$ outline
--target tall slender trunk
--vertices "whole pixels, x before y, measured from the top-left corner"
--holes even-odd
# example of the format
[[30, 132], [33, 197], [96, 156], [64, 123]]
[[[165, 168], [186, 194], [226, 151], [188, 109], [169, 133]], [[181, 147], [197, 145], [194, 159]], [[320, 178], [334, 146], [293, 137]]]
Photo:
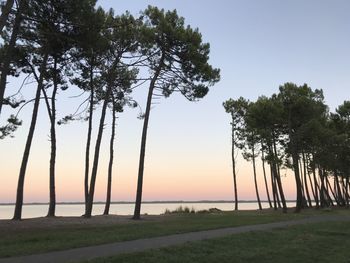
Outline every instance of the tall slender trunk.
[[[1, 112], [4, 101], [4, 97], [7, 81], [7, 77], [10, 71], [10, 65], [13, 54], [14, 50], [15, 52], [15, 48], [17, 37], [19, 32], [20, 26], [22, 19], [22, 13], [25, 7], [26, 1], [27, 0], [22, 0], [20, 1], [19, 2], [19, 6], [16, 15], [13, 28], [9, 42], [8, 46], [6, 47], [5, 54], [1, 63], [1, 67], [0, 88], [0, 114], [1, 116]], [[4, 11], [5, 12], [7, 11], [6, 7], [12, 8], [13, 2], [14, 1], [7, 1]], [[6, 16], [4, 12], [1, 15], [1, 19], [3, 19], [3, 15]], [[2, 27], [0, 31], [1, 33], [2, 29]], [[6, 19], [7, 21], [7, 16]]]
[[263, 146], [261, 150], [262, 156], [261, 158], [262, 162], [263, 174], [264, 178], [266, 193], [268, 200], [270, 208], [272, 208], [272, 204], [271, 202], [269, 190], [267, 180], [265, 166], [264, 152], [263, 148]]
[[155, 87], [156, 82], [163, 67], [165, 56], [165, 52], [162, 52], [162, 55], [160, 59], [160, 62], [150, 83], [147, 99], [146, 109], [145, 113], [142, 133], [139, 164], [138, 176], [136, 196], [134, 214], [132, 218], [136, 220], [140, 219], [141, 206], [142, 198], [143, 178], [144, 168], [144, 164], [146, 145], [147, 132], [152, 100], [153, 95], [153, 91]]
[[116, 109], [114, 99], [112, 94], [112, 101], [113, 105], [112, 112], [112, 129], [110, 141], [110, 156], [108, 170], [108, 176], [107, 189], [106, 200], [105, 209], [103, 214], [106, 215], [110, 214], [109, 213], [110, 206], [111, 200], [111, 193], [113, 164], [114, 154], [114, 141], [115, 135], [116, 115]]
[[346, 204], [348, 208], [350, 206], [350, 202], [349, 198], [350, 200], [349, 187], [349, 176], [347, 176], [345, 180], [344, 186], [344, 190], [346, 195]]
[[311, 167], [312, 167], [312, 171], [314, 183], [315, 199], [316, 204], [316, 208], [319, 208], [320, 204], [319, 192], [320, 193], [321, 193], [319, 184], [318, 183], [316, 175], [316, 167], [314, 163], [313, 163]]
[[260, 198], [258, 189], [257, 178], [256, 172], [255, 157], [254, 144], [252, 147], [252, 157], [253, 167], [254, 179], [256, 195], [259, 208], [259, 210], [262, 210], [262, 207]]
[[344, 200], [340, 184], [339, 182], [339, 178], [337, 173], [335, 171], [334, 176], [334, 183], [335, 185], [334, 190], [336, 193], [337, 198], [339, 202], [339, 206], [345, 206], [345, 200]]
[[331, 197], [329, 193], [330, 191], [331, 193], [332, 194], [334, 199], [338, 206], [339, 205], [340, 205], [339, 201], [334, 192], [331, 186], [329, 181], [328, 176], [325, 176], [326, 185], [327, 189], [326, 193], [328, 200], [329, 198], [329, 202], [332, 206], [334, 205]]
[[235, 132], [234, 121], [234, 117], [232, 113], [232, 146], [231, 150], [232, 166], [233, 178], [234, 194], [235, 202], [235, 206], [234, 210], [238, 210], [238, 198], [237, 187], [236, 174], [235, 157]]
[[292, 163], [294, 171], [295, 180], [296, 186], [296, 207], [295, 212], [300, 212], [303, 206], [303, 201], [302, 188], [299, 170], [299, 159], [297, 151], [297, 147], [293, 132], [292, 133], [291, 120], [291, 109], [289, 109], [288, 116], [288, 132], [290, 143], [291, 152], [292, 158]]
[[[310, 169], [306, 169], [307, 174], [309, 181], [310, 187], [312, 194], [314, 202], [315, 200], [316, 206], [317, 208], [316, 195], [313, 184], [310, 172]], [[309, 165], [309, 157], [307, 154], [305, 158], [305, 163], [306, 167], [309, 167], [310, 163]]]
[[43, 85], [43, 78], [46, 67], [48, 56], [46, 54], [41, 65], [40, 72], [40, 79], [39, 77], [34, 103], [32, 117], [27, 138], [25, 147], [23, 155], [19, 174], [17, 188], [16, 201], [14, 215], [13, 220], [20, 220], [22, 215], [23, 197], [24, 187], [24, 183], [26, 171], [27, 166], [33, 137], [35, 129], [40, 101], [40, 96]]
[[94, 157], [93, 165], [91, 175], [90, 182], [90, 186], [87, 205], [86, 206], [85, 217], [90, 218], [92, 213], [93, 202], [95, 186], [96, 179], [99, 161], [99, 156], [101, 143], [103, 134], [105, 117], [109, 98], [110, 98], [112, 87], [111, 85], [108, 85], [105, 97], [102, 108], [98, 133], [96, 141]]
[[[277, 169], [277, 165], [275, 161], [275, 166], [274, 166], [276, 170], [275, 169], [275, 174], [277, 182], [278, 190], [281, 198], [283, 213], [287, 213], [287, 208], [286, 201], [285, 197], [281, 180], [280, 172], [278, 166], [278, 172]], [[273, 136], [273, 143], [274, 161], [277, 157], [277, 149], [275, 137], [275, 133], [274, 131], [272, 132]]]
[[269, 165], [270, 167], [270, 172], [271, 180], [272, 192], [273, 196], [274, 210], [277, 210], [278, 208], [278, 201], [279, 203], [278, 197], [275, 172], [274, 166], [275, 167], [274, 153], [272, 149], [272, 144], [270, 143], [269, 142], [268, 147], [269, 155], [272, 156], [272, 160], [271, 160]]
[[309, 192], [307, 180], [307, 172], [306, 161], [305, 154], [303, 151], [302, 156], [303, 161], [303, 165], [304, 173], [303, 171], [304, 179], [304, 185], [305, 191], [307, 198], [308, 204], [309, 202], [309, 207], [312, 207], [312, 203]]
[[276, 183], [274, 178], [273, 167], [272, 169], [272, 164], [270, 164], [270, 168], [271, 184], [272, 188], [273, 204], [274, 210], [277, 210], [276, 191], [277, 193]]
[[340, 194], [337, 187], [336, 183], [335, 176], [333, 176], [333, 187], [336, 198], [339, 200], [339, 196]]
[[[299, 170], [299, 164], [298, 166], [299, 160], [298, 155], [295, 150], [294, 148], [293, 150], [292, 155], [292, 159], [294, 171], [295, 180], [296, 184], [296, 190], [297, 194], [296, 207], [295, 212], [300, 212], [303, 206], [303, 199], [302, 188]], [[293, 146], [291, 147], [295, 148], [295, 146]]]
[[54, 62], [54, 73], [53, 90], [51, 100], [51, 116], [50, 120], [51, 124], [50, 131], [51, 146], [50, 167], [50, 179], [49, 181], [50, 197], [48, 213], [47, 217], [54, 217], [55, 215], [56, 202], [55, 181], [55, 174], [56, 152], [56, 117], [56, 97], [58, 88], [57, 75], [57, 60], [55, 57]]
[[320, 199], [321, 207], [329, 206], [329, 203], [326, 197], [327, 197], [326, 193], [325, 182], [325, 177], [324, 175], [321, 167], [319, 167], [318, 170], [321, 183], [320, 190]]
[[344, 205], [347, 207], [349, 207], [349, 194], [347, 190], [346, 184], [346, 180], [343, 176], [340, 180], [341, 184], [341, 186], [343, 194]]
[[2, 32], [2, 31], [5, 26], [8, 19], [8, 17], [12, 9], [14, 2], [14, 0], [7, 0], [6, 3], [1, 10], [2, 12], [0, 18], [0, 32]]
[[84, 188], [85, 206], [85, 210], [87, 210], [88, 197], [89, 193], [89, 173], [90, 153], [90, 146], [91, 142], [92, 126], [93, 115], [94, 101], [94, 94], [93, 73], [93, 66], [90, 65], [90, 99], [89, 112], [88, 129], [87, 140], [86, 144], [85, 157], [85, 163], [84, 184]]
[[[311, 174], [308, 170], [307, 174], [309, 182], [312, 195], [313, 199], [315, 202], [316, 204], [316, 194], [314, 189], [315, 189], [313, 185], [312, 178], [311, 179]], [[316, 205], [317, 207], [317, 204]]]
[[[278, 186], [278, 178], [281, 178], [280, 169], [279, 165], [277, 164], [279, 163], [275, 163], [274, 167], [275, 175], [274, 180], [275, 178], [276, 186]], [[277, 202], [278, 208], [282, 208], [281, 203], [279, 189], [278, 187], [276, 192]]]
[[302, 162], [299, 156], [299, 170], [301, 182], [302, 198], [303, 208], [307, 207], [308, 206], [306, 198], [305, 190], [304, 185], [304, 177], [302, 165]]

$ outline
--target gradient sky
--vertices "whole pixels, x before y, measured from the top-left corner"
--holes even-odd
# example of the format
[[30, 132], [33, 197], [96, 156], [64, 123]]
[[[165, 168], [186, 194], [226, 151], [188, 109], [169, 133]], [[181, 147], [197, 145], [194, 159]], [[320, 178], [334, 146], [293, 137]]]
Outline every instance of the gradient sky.
[[[154, 5], [167, 9], [176, 9], [192, 27], [198, 27], [205, 41], [211, 44], [210, 64], [221, 69], [221, 80], [201, 102], [192, 103], [177, 94], [167, 99], [162, 99], [152, 109], [148, 135], [144, 182], [144, 200], [204, 200], [233, 199], [230, 152], [230, 118], [223, 110], [222, 102], [231, 97], [236, 98], [240, 96], [254, 100], [260, 95], [270, 95], [278, 90], [278, 86], [286, 82], [307, 83], [313, 88], [323, 89], [327, 103], [332, 111], [346, 99], [350, 99], [350, 1], [295, 0], [283, 1], [276, 0], [256, 1], [208, 0], [195, 1], [181, 0], [153, 1], [117, 1], [105, 0], [97, 2], [105, 8], [113, 8], [117, 15], [127, 10], [136, 15], [148, 5]], [[77, 122], [58, 128], [57, 179], [57, 201], [83, 201], [83, 181], [84, 151], [87, 123]], [[123, 200], [134, 201], [142, 121], [137, 119], [138, 111], [134, 109], [127, 109], [118, 118], [113, 186], [113, 200]], [[42, 102], [25, 183], [25, 202], [48, 201], [49, 128], [47, 115]], [[0, 140], [0, 202], [14, 202], [18, 174], [32, 107], [28, 106], [21, 116], [25, 122], [13, 139]], [[111, 120], [107, 119], [97, 180], [96, 200], [103, 201], [105, 197], [108, 157], [108, 144]], [[238, 187], [240, 199], [255, 199], [251, 164], [239, 160], [238, 167]], [[79, 93], [79, 89], [73, 88], [59, 94], [58, 113], [60, 117], [73, 112], [79, 100], [73, 100], [68, 97]], [[289, 174], [282, 179], [288, 198], [294, 199], [294, 180]], [[134, 97], [144, 108], [147, 89], [143, 87], [135, 91]], [[19, 85], [18, 81], [11, 81], [7, 95], [13, 93]], [[24, 95], [34, 96], [33, 85], [25, 88]], [[11, 113], [5, 109], [1, 122]], [[261, 170], [259, 166], [259, 180], [262, 184]], [[263, 188], [260, 183], [260, 190], [264, 199]]]

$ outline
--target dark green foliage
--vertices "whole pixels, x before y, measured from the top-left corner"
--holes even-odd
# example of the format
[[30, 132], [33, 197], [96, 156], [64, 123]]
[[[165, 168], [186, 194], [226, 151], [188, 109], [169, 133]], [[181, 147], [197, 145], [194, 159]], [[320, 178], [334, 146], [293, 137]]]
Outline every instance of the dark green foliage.
[[[241, 150], [245, 159], [254, 161], [254, 153], [262, 152], [266, 161], [270, 165], [274, 203], [276, 209], [276, 200], [280, 197], [283, 204], [284, 202], [283, 190], [280, 178], [280, 168], [293, 170], [296, 183], [297, 197], [296, 210], [312, 205], [311, 199], [315, 200], [317, 207], [331, 205], [334, 199], [337, 204], [342, 206], [349, 205], [350, 145], [349, 135], [350, 131], [350, 102], [346, 101], [336, 109], [336, 113], [330, 113], [324, 99], [322, 90], [313, 90], [306, 84], [299, 86], [292, 83], [286, 83], [279, 88], [279, 93], [273, 94], [270, 98], [263, 96], [259, 97], [257, 101], [247, 104], [246, 110], [242, 112], [243, 118], [234, 118], [242, 122], [236, 132], [239, 139], [237, 145]], [[229, 100], [223, 105], [227, 107], [234, 100]], [[238, 110], [232, 111], [225, 110], [237, 115]], [[330, 185], [330, 177], [334, 181], [334, 185]], [[257, 145], [261, 148], [255, 150]], [[229, 106], [234, 110], [234, 105]], [[313, 196], [309, 195], [311, 190]]]
[[155, 70], [160, 69], [159, 75], [155, 84], [156, 88], [166, 97], [170, 96], [175, 91], [179, 92], [189, 100], [195, 100], [204, 97], [207, 93], [210, 86], [219, 81], [219, 69], [215, 69], [208, 64], [210, 47], [208, 43], [202, 43], [202, 37], [198, 29], [193, 29], [189, 26], [185, 26], [184, 18], [178, 16], [176, 10], [172, 11], [165, 11], [156, 7], [149, 6], [143, 13], [145, 26], [143, 30], [144, 46], [143, 44], [142, 52], [148, 59], [150, 69]]
[[215, 69], [208, 63], [209, 57], [209, 44], [202, 43], [202, 38], [198, 30], [194, 30], [189, 26], [185, 27], [184, 22], [184, 18], [178, 16], [176, 10], [164, 12], [164, 10], [149, 6], [143, 13], [143, 21], [144, 25], [141, 29], [141, 44], [140, 49], [144, 59], [142, 66], [147, 66], [150, 72], [150, 80], [145, 113], [142, 117], [144, 121], [143, 126], [141, 141], [138, 177], [134, 215], [133, 219], [140, 219], [142, 196], [143, 177], [147, 132], [153, 95], [168, 97], [174, 92], [179, 92], [186, 98], [191, 101], [198, 100], [206, 95], [210, 87], [220, 80], [220, 73], [219, 69]]
[[[279, 88], [279, 94], [273, 94], [270, 98], [263, 96], [258, 98], [257, 102], [246, 102], [244, 107], [240, 104], [244, 99], [234, 100], [230, 99], [224, 103], [225, 111], [231, 114], [234, 143], [242, 152], [243, 157], [247, 160], [252, 162], [255, 176], [255, 159], [259, 153], [264, 154], [264, 159], [270, 166], [272, 186], [275, 209], [280, 199], [286, 212], [285, 200], [281, 180], [281, 168], [292, 169], [295, 177], [297, 193], [297, 201], [296, 205], [297, 211], [311, 204], [310, 187], [317, 206], [323, 206], [332, 204], [332, 195], [338, 205], [348, 205], [349, 199], [349, 102], [345, 101], [337, 110], [335, 114], [329, 114], [327, 106], [324, 102], [323, 90], [313, 90], [305, 84], [301, 86], [290, 83], [286, 83]], [[329, 176], [334, 178], [334, 185], [330, 189]], [[316, 171], [320, 171], [321, 186], [317, 178]]]
[[0, 139], [3, 139], [7, 137], [8, 136], [13, 137], [13, 133], [17, 130], [18, 127], [22, 125], [22, 121], [17, 118], [16, 116], [12, 115], [8, 118], [7, 122], [9, 122], [4, 126], [0, 127]]
[[[198, 30], [185, 25], [183, 18], [178, 16], [176, 11], [166, 11], [149, 6], [138, 19], [127, 12], [116, 16], [113, 10], [105, 11], [101, 8], [95, 8], [96, 0], [24, 0], [12, 1], [5, 2], [1, 16], [1, 36], [3, 41], [0, 48], [1, 73], [0, 112], [2, 104], [15, 108], [25, 103], [21, 108], [34, 101], [33, 113], [21, 166], [18, 184], [15, 219], [20, 219], [23, 199], [24, 180], [41, 100], [45, 102], [50, 124], [51, 155], [50, 160], [50, 207], [49, 216], [53, 216], [55, 199], [54, 190], [56, 147], [56, 124], [61, 125], [77, 119], [89, 121], [87, 140], [85, 154], [85, 178], [84, 182], [85, 200], [89, 205], [87, 215], [92, 208], [92, 203], [105, 117], [107, 109], [111, 109], [114, 117], [117, 112], [122, 112], [125, 106], [135, 107], [139, 105], [131, 98], [132, 89], [141, 85], [138, 79], [139, 67], [148, 67], [150, 76], [144, 77], [142, 81], [150, 81], [151, 90], [145, 117], [148, 121], [150, 107], [154, 89], [167, 98], [176, 90], [192, 101], [204, 97], [212, 85], [219, 81], [219, 70], [209, 65], [209, 44], [202, 42], [202, 37]], [[77, 112], [64, 116], [56, 116], [59, 91], [69, 88], [68, 82], [89, 95], [77, 108]], [[23, 87], [27, 84], [26, 80], [30, 79], [38, 82], [34, 99], [23, 100], [14, 95], [4, 98], [8, 74], [16, 77], [24, 76]], [[89, 186], [90, 161], [89, 157], [93, 122], [93, 111], [102, 104], [102, 109], [91, 175], [91, 181]], [[16, 121], [11, 117], [8, 124], [1, 128], [1, 138], [13, 134], [20, 124], [16, 116]], [[88, 107], [82, 107], [86, 102]], [[21, 87], [16, 94], [20, 94]]]

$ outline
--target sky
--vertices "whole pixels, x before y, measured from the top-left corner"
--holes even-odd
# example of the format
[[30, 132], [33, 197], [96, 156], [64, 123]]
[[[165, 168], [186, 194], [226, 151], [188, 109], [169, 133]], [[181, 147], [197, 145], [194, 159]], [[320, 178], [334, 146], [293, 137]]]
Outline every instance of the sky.
[[[230, 130], [230, 117], [223, 109], [222, 102], [230, 98], [244, 97], [254, 101], [261, 95], [270, 95], [278, 91], [279, 86], [286, 82], [293, 82], [299, 85], [306, 83], [314, 89], [323, 89], [326, 102], [332, 111], [346, 99], [350, 100], [350, 5], [350, 1], [300, 0], [251, 0], [247, 1], [213, 0], [190, 1], [186, 0], [148, 1], [140, 0], [130, 1], [122, 0], [118, 1], [104, 0], [97, 3], [106, 9], [113, 8], [118, 15], [128, 10], [136, 16], [150, 4], [168, 10], [176, 9], [191, 27], [198, 27], [203, 36], [203, 41], [211, 43], [210, 63], [221, 70], [221, 81], [211, 88], [207, 96], [198, 102], [189, 102], [179, 94], [175, 94], [153, 106], [150, 118], [146, 152], [143, 200], [229, 200], [233, 199]], [[86, 139], [87, 122], [77, 122], [57, 127], [58, 148], [56, 189], [58, 201], [83, 201], [84, 152]], [[133, 201], [135, 196], [142, 123], [137, 117], [139, 113], [137, 109], [125, 109], [124, 113], [120, 114], [117, 121], [116, 150], [112, 194], [113, 201]], [[49, 129], [47, 113], [42, 102], [25, 181], [24, 202], [48, 202]], [[15, 137], [0, 141], [0, 202], [14, 202], [20, 163], [27, 133], [32, 108], [31, 104], [20, 114], [25, 124], [16, 132]], [[105, 201], [108, 156], [108, 144], [111, 122], [110, 117], [106, 121], [96, 188], [95, 201]], [[238, 163], [238, 199], [253, 200], [255, 196], [251, 164], [245, 162], [240, 159]], [[73, 112], [77, 104], [82, 98], [72, 99], [71, 96], [79, 94], [79, 90], [74, 87], [60, 93], [58, 99], [58, 113], [60, 117]], [[294, 177], [283, 172], [282, 182], [288, 199], [295, 199]], [[147, 87], [141, 87], [132, 95], [145, 109]], [[6, 95], [14, 93], [19, 84], [18, 80], [11, 80]], [[265, 200], [261, 167], [258, 167], [259, 190]], [[25, 96], [34, 96], [33, 86], [27, 85], [23, 92]], [[6, 108], [0, 122], [2, 123], [11, 112]], [[100, 107], [95, 115], [98, 120]], [[95, 140], [96, 128], [93, 135]]]

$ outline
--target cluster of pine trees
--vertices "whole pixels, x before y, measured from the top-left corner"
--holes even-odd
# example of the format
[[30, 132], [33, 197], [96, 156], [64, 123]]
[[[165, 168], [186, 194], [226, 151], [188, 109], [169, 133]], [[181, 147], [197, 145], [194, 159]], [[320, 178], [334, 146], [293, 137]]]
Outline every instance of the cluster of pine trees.
[[269, 97], [261, 96], [254, 103], [241, 97], [236, 100], [230, 99], [223, 103], [226, 112], [231, 115], [232, 141], [232, 155], [235, 202], [235, 209], [238, 209], [236, 169], [236, 150], [241, 151], [244, 159], [252, 162], [256, 194], [260, 210], [261, 206], [257, 182], [256, 161], [260, 155], [261, 160], [266, 192], [270, 207], [276, 209], [281, 206], [286, 213], [287, 209], [286, 201], [281, 180], [281, 169], [290, 169], [294, 175], [296, 187], [296, 211], [315, 205], [317, 207], [326, 207], [336, 205], [349, 207], [350, 193], [350, 101], [346, 101], [336, 109], [334, 113], [329, 111], [329, 107], [325, 104], [322, 90], [313, 90], [306, 84], [299, 86], [292, 83], [286, 83], [279, 87], [279, 92]]
[[[96, 8], [96, 0], [8, 0], [3, 3], [0, 24], [1, 41], [0, 54], [1, 77], [0, 84], [0, 115], [3, 107], [10, 107], [14, 112], [0, 128], [0, 138], [11, 136], [21, 124], [19, 112], [28, 105], [33, 105], [30, 124], [19, 172], [14, 219], [21, 219], [23, 200], [23, 191], [26, 169], [36, 126], [39, 107], [45, 107], [49, 118], [51, 151], [50, 155], [49, 180], [50, 198], [48, 216], [55, 216], [56, 195], [55, 191], [56, 163], [56, 125], [82, 118], [88, 121], [85, 158], [84, 186], [85, 194], [85, 217], [91, 217], [99, 159], [106, 115], [110, 113], [112, 117], [112, 128], [109, 151], [110, 155], [106, 204], [104, 213], [108, 215], [110, 202], [116, 116], [126, 106], [136, 107], [137, 103], [132, 98], [132, 91], [137, 88], [148, 88], [146, 107], [142, 117], [144, 121], [142, 135], [134, 219], [140, 219], [144, 162], [148, 122], [153, 98], [160, 96], [167, 97], [177, 91], [191, 101], [204, 97], [211, 86], [218, 82], [220, 77], [219, 71], [208, 64], [210, 45], [203, 42], [198, 30], [185, 25], [184, 20], [176, 11], [166, 11], [150, 6], [137, 18], [127, 12], [116, 16], [112, 10], [106, 11], [101, 8]], [[89, 97], [75, 107], [87, 109], [60, 118], [56, 115], [60, 100], [59, 91], [69, 88], [78, 88]], [[23, 98], [18, 95], [20, 91], [15, 94], [6, 94], [6, 89], [12, 82], [7, 80], [17, 77], [21, 78], [24, 84], [30, 79], [36, 83], [32, 98]], [[98, 128], [93, 126], [94, 110], [101, 110]], [[97, 133], [94, 151], [90, 153], [91, 149], [93, 128], [97, 129]], [[19, 89], [26, 89], [25, 84]]]

